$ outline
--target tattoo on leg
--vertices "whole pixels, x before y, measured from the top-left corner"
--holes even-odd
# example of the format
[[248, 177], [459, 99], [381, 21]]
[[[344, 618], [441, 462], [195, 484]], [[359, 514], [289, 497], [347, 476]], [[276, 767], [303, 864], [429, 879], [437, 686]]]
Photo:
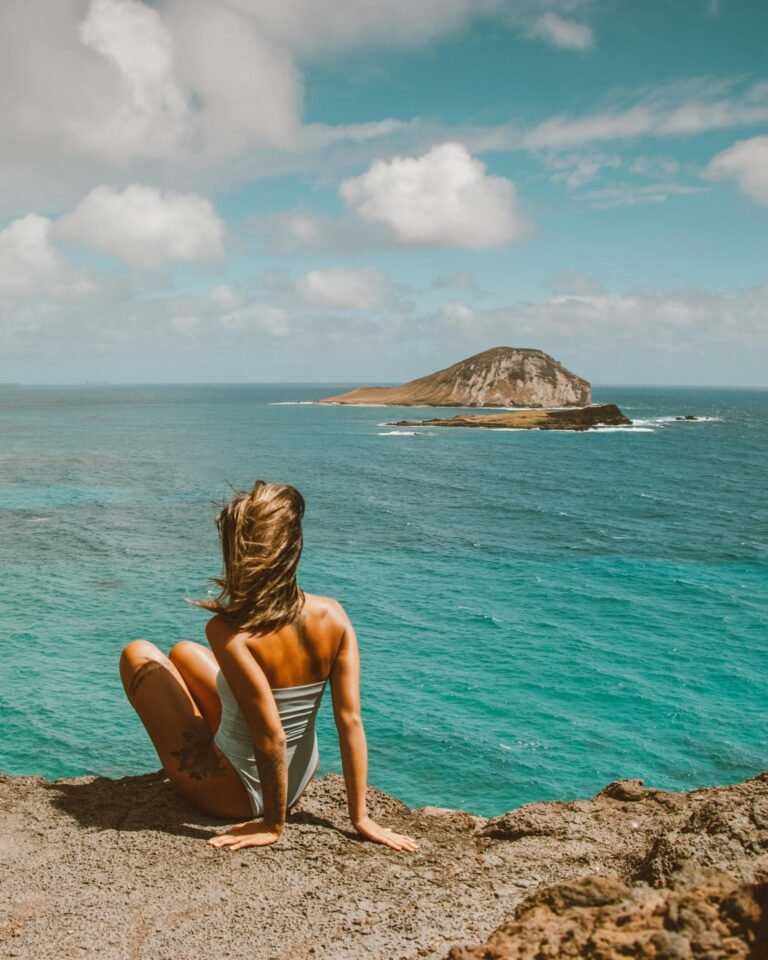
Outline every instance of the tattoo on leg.
[[137, 691], [144, 680], [148, 675], [159, 669], [165, 669], [164, 665], [156, 660], [147, 660], [138, 668], [131, 679], [129, 687], [129, 697], [132, 701]]
[[202, 780], [208, 777], [223, 777], [226, 772], [225, 768], [213, 745], [212, 736], [206, 728], [193, 731], [183, 731], [184, 746], [179, 750], [170, 752], [172, 756], [177, 759], [179, 772], [188, 772], [192, 780]]

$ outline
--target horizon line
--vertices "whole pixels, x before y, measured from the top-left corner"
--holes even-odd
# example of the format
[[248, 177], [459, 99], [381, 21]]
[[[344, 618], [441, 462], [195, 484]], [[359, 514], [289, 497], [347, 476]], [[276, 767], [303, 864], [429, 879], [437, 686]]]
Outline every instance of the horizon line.
[[[359, 385], [359, 381], [336, 380], [318, 381], [290, 380], [235, 381], [158, 381], [84, 380], [63, 382], [23, 381], [0, 381], [0, 389], [9, 388], [44, 387], [48, 388], [69, 387], [155, 387], [213, 386], [294, 386], [311, 387]], [[716, 389], [768, 390], [768, 384], [723, 384], [697, 383], [689, 384], [634, 382], [598, 382], [589, 384], [594, 388]], [[402, 386], [402, 381], [382, 381], [374, 386]]]

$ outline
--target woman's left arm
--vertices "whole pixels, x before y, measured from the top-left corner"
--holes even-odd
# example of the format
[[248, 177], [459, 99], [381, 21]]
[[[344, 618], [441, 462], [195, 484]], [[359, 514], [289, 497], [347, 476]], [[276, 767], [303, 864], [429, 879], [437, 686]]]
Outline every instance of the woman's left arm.
[[250, 728], [262, 788], [264, 809], [263, 820], [242, 824], [210, 841], [215, 846], [228, 846], [235, 850], [247, 846], [261, 846], [276, 842], [285, 826], [287, 799], [286, 739], [277, 707], [267, 678], [246, 644], [246, 634], [233, 632], [233, 628], [219, 617], [213, 617], [206, 626], [206, 634], [214, 654]]

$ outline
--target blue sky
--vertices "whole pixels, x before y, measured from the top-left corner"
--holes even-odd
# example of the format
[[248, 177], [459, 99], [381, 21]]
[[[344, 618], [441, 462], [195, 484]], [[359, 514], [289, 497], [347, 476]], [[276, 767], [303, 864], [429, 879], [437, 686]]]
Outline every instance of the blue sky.
[[765, 65], [768, 4], [754, 0], [374, 0], [6, 0], [0, 12], [0, 333], [0, 380], [26, 382], [397, 381], [425, 373], [495, 344], [545, 349], [592, 382], [768, 385], [768, 72]]

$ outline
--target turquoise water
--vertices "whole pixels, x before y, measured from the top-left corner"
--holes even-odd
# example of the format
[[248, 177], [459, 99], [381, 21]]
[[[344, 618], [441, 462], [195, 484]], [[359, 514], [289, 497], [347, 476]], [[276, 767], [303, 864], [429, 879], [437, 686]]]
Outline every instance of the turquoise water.
[[[415, 412], [291, 404], [340, 391], [342, 386], [217, 386], [1, 388], [0, 402], [0, 771], [54, 777], [94, 773], [119, 776], [158, 768], [148, 740], [124, 698], [115, 668], [120, 649], [130, 638], [145, 636], [167, 650], [178, 638], [202, 639], [205, 615], [183, 599], [203, 595], [219, 564], [211, 501], [259, 477], [291, 481], [306, 495], [308, 510], [301, 580], [306, 590], [338, 596], [358, 627], [363, 657], [364, 716], [370, 744], [370, 781], [412, 804], [451, 805], [490, 815], [529, 800], [589, 796], [613, 778], [638, 776], [659, 787], [678, 789], [744, 778], [768, 767], [764, 728], [768, 670], [768, 483], [768, 391], [617, 388], [597, 389], [595, 399], [617, 401], [637, 426], [586, 434], [455, 430], [394, 434], [380, 423]], [[341, 769], [328, 700], [320, 718], [321, 770]], [[668, 419], [690, 413], [711, 418], [692, 424]]]

